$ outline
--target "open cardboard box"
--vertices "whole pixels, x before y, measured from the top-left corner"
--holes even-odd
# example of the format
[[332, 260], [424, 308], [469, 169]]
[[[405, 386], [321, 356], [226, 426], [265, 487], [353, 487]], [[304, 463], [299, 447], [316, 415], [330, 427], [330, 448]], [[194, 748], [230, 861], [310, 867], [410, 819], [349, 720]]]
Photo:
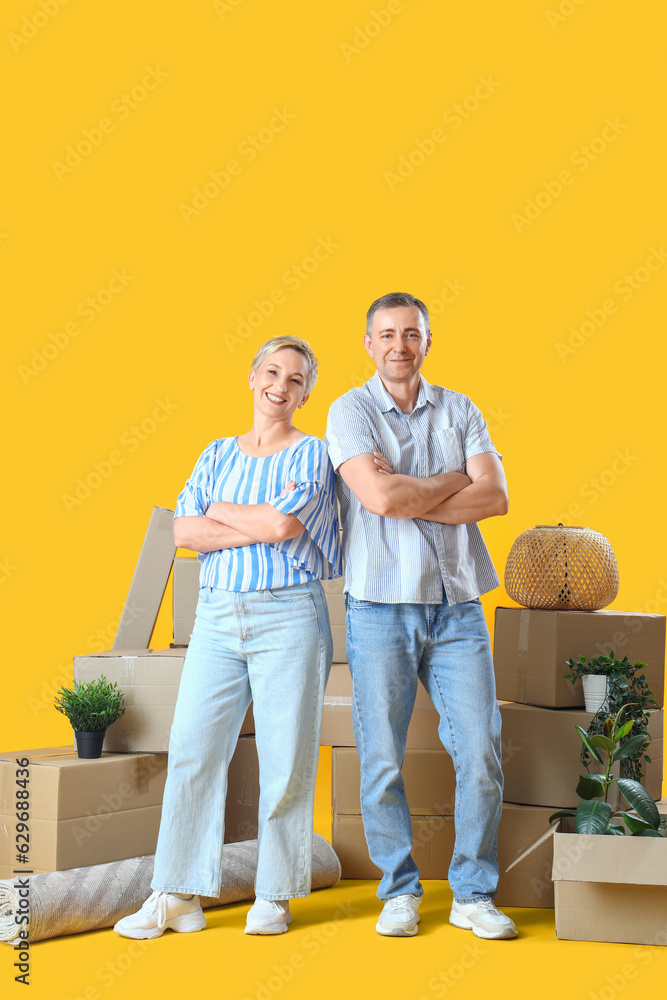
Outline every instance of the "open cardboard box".
[[544, 833], [518, 856], [507, 871], [519, 865], [551, 837], [553, 841], [552, 879], [554, 884], [556, 932], [559, 939], [655, 945], [667, 945], [667, 929], [664, 922], [667, 909], [667, 838], [574, 834], [571, 820], [566, 818]]

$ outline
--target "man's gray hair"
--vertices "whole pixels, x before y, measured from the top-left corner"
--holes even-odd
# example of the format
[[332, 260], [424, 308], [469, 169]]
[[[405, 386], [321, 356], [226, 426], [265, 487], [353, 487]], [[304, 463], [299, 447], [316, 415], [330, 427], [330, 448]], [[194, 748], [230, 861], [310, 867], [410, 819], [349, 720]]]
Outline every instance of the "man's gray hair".
[[367, 312], [366, 333], [370, 337], [372, 328], [373, 316], [377, 311], [399, 307], [410, 306], [416, 306], [419, 310], [424, 320], [426, 334], [430, 333], [430, 323], [428, 310], [425, 304], [420, 300], [414, 296], [408, 293], [389, 293], [374, 301]]
[[308, 360], [308, 373], [305, 385], [306, 394], [310, 393], [315, 385], [318, 377], [318, 362], [310, 345], [303, 339], [290, 335], [281, 335], [270, 339], [261, 345], [252, 361], [251, 370], [257, 371], [262, 362], [270, 355], [285, 348], [290, 348], [300, 353]]

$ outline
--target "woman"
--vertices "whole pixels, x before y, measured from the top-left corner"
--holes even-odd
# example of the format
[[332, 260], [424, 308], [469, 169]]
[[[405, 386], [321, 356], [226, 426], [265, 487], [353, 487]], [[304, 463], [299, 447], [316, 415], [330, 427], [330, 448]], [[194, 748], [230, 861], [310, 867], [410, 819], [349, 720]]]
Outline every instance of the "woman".
[[174, 523], [175, 543], [201, 553], [200, 592], [196, 619], [183, 670], [169, 746], [169, 767], [152, 886], [154, 891], [138, 912], [120, 920], [113, 929], [126, 937], [153, 938], [167, 930], [198, 931], [206, 922], [197, 897], [220, 894], [227, 770], [248, 707], [252, 698], [260, 773], [259, 844], [255, 902], [248, 913], [246, 933], [264, 934], [283, 933], [291, 921], [288, 899], [310, 894], [313, 803], [323, 697], [332, 657], [330, 626], [320, 580], [340, 576], [341, 562], [332, 470], [323, 442], [293, 427], [292, 415], [305, 404], [317, 377], [317, 362], [307, 342], [286, 335], [264, 343], [253, 361], [248, 383], [254, 396], [254, 425], [245, 435], [213, 441], [204, 451], [178, 500]]

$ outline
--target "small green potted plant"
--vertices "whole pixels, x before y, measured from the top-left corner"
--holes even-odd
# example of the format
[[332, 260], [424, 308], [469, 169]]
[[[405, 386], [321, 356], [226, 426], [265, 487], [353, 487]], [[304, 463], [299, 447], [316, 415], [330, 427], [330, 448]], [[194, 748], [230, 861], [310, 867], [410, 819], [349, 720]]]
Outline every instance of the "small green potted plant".
[[[574, 833], [624, 836], [662, 837], [665, 833], [665, 819], [661, 820], [656, 804], [639, 781], [629, 778], [612, 776], [611, 771], [613, 763], [626, 761], [641, 752], [646, 740], [646, 734], [642, 732], [632, 734], [633, 720], [621, 722], [622, 708], [614, 718], [608, 717], [604, 719], [601, 733], [591, 736], [579, 726], [575, 726], [589, 755], [603, 766], [603, 772], [595, 774], [587, 773], [580, 776], [576, 794], [582, 799], [576, 810], [568, 809], [559, 810], [550, 816], [550, 823], [565, 817], [574, 817]], [[608, 800], [609, 791], [614, 782], [633, 811], [613, 810]]]
[[126, 712], [123, 693], [118, 690], [116, 681], [112, 685], [103, 674], [97, 679], [90, 682], [82, 683], [75, 680], [72, 688], [61, 687], [56, 694], [55, 708], [67, 716], [75, 732], [78, 754], [80, 758], [92, 759], [101, 757], [103, 743], [106, 729]]
[[[638, 672], [645, 668], [646, 664], [639, 662], [631, 664], [627, 656], [622, 660], [615, 658], [613, 651], [610, 656], [603, 656], [587, 661], [582, 655], [577, 662], [572, 659], [566, 661], [571, 671], [565, 678], [573, 682], [580, 678], [584, 681], [589, 673], [606, 681], [606, 695], [603, 705], [595, 709], [586, 704], [587, 710], [595, 712], [587, 731], [588, 738], [602, 734], [606, 718], [619, 715], [621, 725], [632, 721], [632, 739], [644, 734], [644, 742], [638, 750], [620, 759], [621, 775], [638, 781], [644, 776], [643, 763], [652, 763], [647, 751], [650, 741], [648, 727], [650, 719], [649, 710], [658, 704], [646, 682], [645, 674]], [[584, 743], [581, 754], [582, 763], [588, 768], [591, 758], [588, 748]]]

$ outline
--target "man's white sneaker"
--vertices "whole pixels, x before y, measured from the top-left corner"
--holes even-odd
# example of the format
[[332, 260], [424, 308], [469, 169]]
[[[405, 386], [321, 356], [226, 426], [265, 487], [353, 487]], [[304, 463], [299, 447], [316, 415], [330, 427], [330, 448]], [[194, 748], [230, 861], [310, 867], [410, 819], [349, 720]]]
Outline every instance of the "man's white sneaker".
[[183, 899], [178, 895], [162, 891], [154, 891], [138, 911], [119, 920], [113, 928], [115, 932], [123, 936], [138, 939], [149, 939], [161, 936], [167, 928], [179, 932], [189, 932], [201, 930], [206, 926], [206, 920], [200, 905], [198, 896], [194, 895], [189, 899]]
[[265, 935], [285, 933], [288, 929], [288, 925], [293, 921], [289, 908], [289, 900], [278, 901], [261, 899], [256, 900], [248, 912], [246, 926], [243, 933]]
[[483, 899], [478, 902], [464, 903], [453, 901], [450, 917], [450, 923], [457, 927], [464, 929], [471, 929], [476, 936], [487, 939], [515, 938], [518, 933], [513, 921], [494, 906], [493, 900]]
[[376, 930], [379, 934], [387, 936], [415, 936], [418, 930], [419, 916], [418, 912], [421, 898], [411, 894], [401, 894], [386, 901], [376, 925]]

